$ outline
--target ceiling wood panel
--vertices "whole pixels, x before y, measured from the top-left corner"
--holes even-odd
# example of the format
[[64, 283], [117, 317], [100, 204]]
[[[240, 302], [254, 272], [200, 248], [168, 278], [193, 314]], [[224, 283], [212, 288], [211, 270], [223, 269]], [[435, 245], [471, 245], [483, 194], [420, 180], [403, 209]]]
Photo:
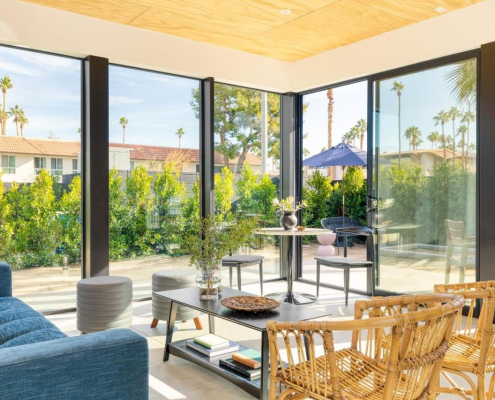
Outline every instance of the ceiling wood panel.
[[130, 3], [124, 0], [22, 0], [24, 1], [61, 10], [118, 23], [127, 24], [150, 8], [141, 5]]
[[[295, 61], [362, 40], [440, 15], [435, 9], [441, 6], [449, 12], [479, 3], [485, 0], [23, 0], [28, 2], [154, 31], [288, 61]], [[284, 9], [291, 9], [291, 14], [283, 15], [279, 12]]]
[[456, 10], [482, 2], [483, 0], [354, 0], [360, 3], [395, 16], [414, 22], [418, 22], [438, 16], [440, 14], [434, 10], [437, 8], [442, 7], [449, 11]]

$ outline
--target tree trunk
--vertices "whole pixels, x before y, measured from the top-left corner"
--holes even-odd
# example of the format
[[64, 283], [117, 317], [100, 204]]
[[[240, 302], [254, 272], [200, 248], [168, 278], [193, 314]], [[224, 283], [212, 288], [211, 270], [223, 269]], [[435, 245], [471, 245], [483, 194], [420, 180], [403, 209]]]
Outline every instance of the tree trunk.
[[401, 97], [402, 96], [398, 95], [398, 121], [399, 139], [399, 152], [398, 167], [401, 168]]
[[446, 146], [444, 130], [444, 125], [442, 122], [442, 142], [443, 150], [444, 162], [446, 159]]
[[[224, 117], [223, 122], [223, 123], [221, 131], [219, 133], [220, 142], [222, 146], [225, 144], [226, 140], [225, 141], [226, 125], [226, 120]], [[229, 159], [226, 153], [223, 154], [224, 162], [224, 167], [229, 168]]]
[[6, 135], [6, 93], [7, 92], [3, 91], [3, 103], [2, 124], [2, 135]]
[[247, 154], [249, 150], [249, 146], [248, 146], [246, 147], [245, 147], [239, 156], [237, 165], [236, 170], [236, 174], [240, 174], [242, 169], [242, 167], [246, 159]]
[[[332, 147], [333, 133], [332, 126], [333, 128], [333, 116], [334, 104], [333, 89], [328, 89], [327, 91], [328, 105], [328, 118], [327, 133], [328, 131], [327, 141], [328, 149]], [[330, 177], [331, 173], [332, 167], [327, 167], [327, 176]]]
[[467, 122], [467, 134], [466, 147], [465, 154], [466, 158], [465, 159], [465, 168], [467, 169], [468, 160], [469, 144], [469, 127], [470, 129], [469, 123], [469, 119]]
[[181, 149], [181, 135], [179, 135], [179, 149]]
[[123, 144], [125, 144], [125, 127], [123, 127]]
[[18, 123], [19, 122], [15, 121], [16, 127], [16, 133], [18, 137], [19, 135], [19, 130]]
[[361, 133], [360, 140], [360, 149], [363, 150], [364, 142], [364, 133]]
[[455, 131], [455, 119], [452, 120], [453, 124], [453, 167], [455, 167], [456, 148]]

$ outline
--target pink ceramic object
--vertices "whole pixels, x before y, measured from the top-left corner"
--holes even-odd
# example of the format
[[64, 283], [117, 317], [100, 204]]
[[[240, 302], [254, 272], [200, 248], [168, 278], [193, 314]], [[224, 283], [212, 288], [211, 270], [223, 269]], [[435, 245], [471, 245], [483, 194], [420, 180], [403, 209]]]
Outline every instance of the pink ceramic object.
[[335, 232], [330, 234], [318, 235], [317, 234], [317, 239], [320, 244], [325, 245], [331, 245], [335, 242], [336, 236]]
[[329, 257], [334, 256], [336, 252], [334, 246], [328, 245], [320, 245], [322, 246], [318, 246], [316, 254], [321, 257]]

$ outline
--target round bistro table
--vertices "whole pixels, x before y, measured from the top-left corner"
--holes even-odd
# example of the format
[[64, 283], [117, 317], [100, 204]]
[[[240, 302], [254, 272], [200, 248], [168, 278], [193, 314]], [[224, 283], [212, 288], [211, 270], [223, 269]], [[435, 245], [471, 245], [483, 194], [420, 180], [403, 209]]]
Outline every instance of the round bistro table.
[[293, 244], [295, 236], [310, 236], [334, 234], [331, 230], [314, 228], [307, 228], [301, 231], [296, 229], [290, 230], [286, 230], [282, 228], [263, 228], [254, 232], [259, 235], [283, 236], [288, 237], [288, 244], [286, 253], [281, 255], [283, 256], [287, 262], [288, 269], [287, 274], [287, 291], [268, 294], [263, 297], [267, 297], [272, 298], [280, 302], [285, 302], [298, 305], [311, 303], [316, 301], [316, 296], [305, 293], [293, 292], [293, 248], [294, 248]]

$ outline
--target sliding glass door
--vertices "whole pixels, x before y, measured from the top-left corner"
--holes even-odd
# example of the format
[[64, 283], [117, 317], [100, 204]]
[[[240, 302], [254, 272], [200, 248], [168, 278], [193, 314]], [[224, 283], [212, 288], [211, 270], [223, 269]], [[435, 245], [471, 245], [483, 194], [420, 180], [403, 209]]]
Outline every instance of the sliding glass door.
[[434, 284], [475, 281], [476, 277], [475, 267], [476, 263], [477, 123], [477, 59], [468, 59], [463, 61], [398, 76], [390, 76], [373, 82], [374, 92], [373, 161], [373, 224], [378, 230], [376, 245], [376, 275], [377, 289], [390, 292], [411, 293], [430, 291]]

